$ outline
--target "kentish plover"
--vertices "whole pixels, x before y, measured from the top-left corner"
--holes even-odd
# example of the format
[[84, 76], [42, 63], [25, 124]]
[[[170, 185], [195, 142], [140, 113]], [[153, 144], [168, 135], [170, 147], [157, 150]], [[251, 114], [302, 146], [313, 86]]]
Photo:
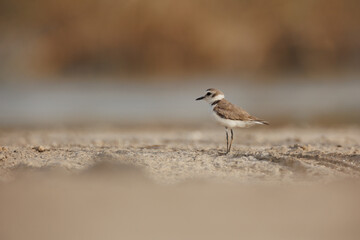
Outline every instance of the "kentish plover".
[[[230, 151], [232, 145], [233, 137], [233, 128], [245, 128], [250, 127], [257, 124], [265, 125], [269, 125], [269, 123], [256, 117], [252, 116], [244, 110], [234, 105], [225, 99], [223, 92], [216, 89], [211, 88], [206, 90], [206, 94], [203, 96], [196, 99], [197, 100], [204, 100], [208, 102], [212, 107], [212, 111], [215, 118], [217, 122], [224, 126], [225, 126], [226, 132], [227, 147], [226, 154]], [[230, 128], [231, 133], [231, 137], [230, 144], [229, 143], [228, 132]]]

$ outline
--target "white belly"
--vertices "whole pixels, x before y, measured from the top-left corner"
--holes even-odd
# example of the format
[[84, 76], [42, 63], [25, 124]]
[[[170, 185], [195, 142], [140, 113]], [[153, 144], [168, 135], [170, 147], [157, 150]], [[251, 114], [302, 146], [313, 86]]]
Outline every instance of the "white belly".
[[260, 123], [252, 121], [246, 121], [234, 120], [224, 119], [220, 117], [214, 112], [213, 111], [213, 116], [214, 116], [217, 122], [223, 126], [230, 128], [245, 128], [250, 127], [256, 124], [260, 124]]

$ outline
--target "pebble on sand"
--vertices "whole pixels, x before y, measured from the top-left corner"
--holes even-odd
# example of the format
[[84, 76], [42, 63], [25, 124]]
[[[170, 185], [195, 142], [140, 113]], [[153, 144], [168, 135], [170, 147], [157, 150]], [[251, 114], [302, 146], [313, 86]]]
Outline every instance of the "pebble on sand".
[[32, 148], [39, 152], [42, 152], [50, 150], [49, 149], [44, 147], [44, 146], [40, 145], [41, 146], [38, 146]]

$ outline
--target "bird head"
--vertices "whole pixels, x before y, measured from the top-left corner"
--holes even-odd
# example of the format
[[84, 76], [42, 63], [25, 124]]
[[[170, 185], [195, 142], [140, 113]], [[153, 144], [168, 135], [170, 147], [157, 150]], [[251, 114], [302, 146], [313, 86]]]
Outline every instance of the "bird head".
[[213, 88], [209, 88], [208, 90], [207, 88], [205, 95], [198, 98], [195, 100], [204, 100], [209, 103], [211, 104], [215, 102], [216, 101], [220, 100], [224, 98], [224, 93], [219, 90]]

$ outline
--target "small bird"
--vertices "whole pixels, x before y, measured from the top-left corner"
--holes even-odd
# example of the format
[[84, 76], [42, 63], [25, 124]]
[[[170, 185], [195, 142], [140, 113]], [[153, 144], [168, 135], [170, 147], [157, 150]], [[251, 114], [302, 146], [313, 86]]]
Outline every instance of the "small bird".
[[[232, 145], [233, 137], [233, 128], [247, 128], [257, 124], [265, 125], [269, 125], [268, 122], [258, 118], [251, 115], [241, 108], [234, 105], [225, 99], [224, 93], [218, 90], [213, 88], [208, 88], [204, 96], [198, 98], [195, 100], [204, 100], [208, 102], [212, 107], [212, 111], [215, 118], [217, 122], [224, 126], [225, 126], [226, 131], [227, 149], [225, 154], [229, 153]], [[228, 132], [230, 128], [231, 134], [230, 145], [229, 142]]]

